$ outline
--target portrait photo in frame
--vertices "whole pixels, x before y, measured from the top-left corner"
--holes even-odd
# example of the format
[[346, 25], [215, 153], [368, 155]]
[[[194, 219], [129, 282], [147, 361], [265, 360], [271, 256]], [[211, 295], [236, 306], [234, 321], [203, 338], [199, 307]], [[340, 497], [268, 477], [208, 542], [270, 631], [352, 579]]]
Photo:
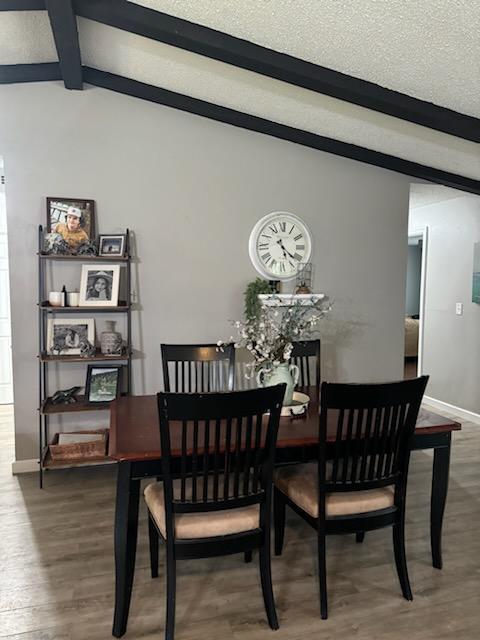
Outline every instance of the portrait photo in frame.
[[93, 200], [71, 198], [47, 197], [47, 210], [46, 233], [58, 233], [65, 241], [71, 251], [75, 252], [84, 242], [95, 242], [95, 208]]
[[47, 353], [51, 355], [80, 355], [86, 351], [90, 345], [94, 345], [95, 339], [95, 323], [93, 318], [62, 318], [49, 318], [47, 328]]
[[120, 275], [120, 265], [94, 264], [82, 265], [79, 302], [79, 306], [88, 307], [106, 307], [118, 305], [118, 299]]

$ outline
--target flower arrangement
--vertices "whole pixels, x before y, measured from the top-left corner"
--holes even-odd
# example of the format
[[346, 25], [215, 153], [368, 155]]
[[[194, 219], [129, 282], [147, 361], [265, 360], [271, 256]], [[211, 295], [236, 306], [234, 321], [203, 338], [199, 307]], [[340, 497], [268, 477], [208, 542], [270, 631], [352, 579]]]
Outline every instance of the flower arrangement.
[[[293, 342], [314, 338], [318, 330], [318, 323], [330, 311], [332, 304], [327, 296], [320, 297], [315, 295], [299, 299], [294, 296], [286, 303], [284, 298], [272, 293], [264, 302], [257, 315], [248, 316], [242, 321], [237, 321], [233, 323], [238, 332], [239, 338], [235, 344], [236, 348], [244, 347], [253, 355], [253, 362], [247, 365], [247, 377], [251, 379], [261, 368], [267, 373], [273, 371], [276, 367], [289, 361], [293, 346]], [[220, 341], [218, 345], [221, 350], [223, 343]]]

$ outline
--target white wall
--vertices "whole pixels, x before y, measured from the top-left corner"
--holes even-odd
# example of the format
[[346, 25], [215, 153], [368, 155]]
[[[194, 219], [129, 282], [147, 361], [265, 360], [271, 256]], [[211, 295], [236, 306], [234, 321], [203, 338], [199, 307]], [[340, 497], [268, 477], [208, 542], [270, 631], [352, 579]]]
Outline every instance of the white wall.
[[[430, 375], [427, 396], [475, 413], [480, 413], [480, 306], [472, 301], [473, 244], [480, 241], [480, 197], [460, 194], [457, 198], [412, 209], [410, 213], [409, 226], [415, 232], [429, 226], [427, 255], [424, 330], [423, 372]], [[463, 315], [456, 315], [455, 306], [457, 302], [463, 303]]]
[[[248, 258], [248, 236], [257, 219], [273, 210], [289, 210], [303, 217], [314, 234], [315, 287], [335, 298], [334, 310], [324, 329], [323, 373], [328, 380], [361, 381], [399, 378], [402, 374], [409, 179], [400, 175], [103, 90], [88, 87], [82, 92], [68, 92], [58, 83], [0, 86], [0, 150], [5, 160], [10, 240], [17, 460], [36, 456], [37, 403], [36, 232], [45, 215], [46, 195], [92, 198], [96, 201], [99, 233], [118, 232], [129, 226], [135, 231], [137, 260], [135, 271], [140, 311], [134, 313], [133, 343], [140, 353], [134, 364], [134, 393], [155, 393], [161, 387], [159, 342], [215, 341], [232, 335], [229, 320], [242, 316], [244, 287], [256, 274]], [[61, 387], [84, 379], [83, 364], [57, 375], [54, 382]], [[79, 273], [64, 275], [73, 282], [79, 279]]]

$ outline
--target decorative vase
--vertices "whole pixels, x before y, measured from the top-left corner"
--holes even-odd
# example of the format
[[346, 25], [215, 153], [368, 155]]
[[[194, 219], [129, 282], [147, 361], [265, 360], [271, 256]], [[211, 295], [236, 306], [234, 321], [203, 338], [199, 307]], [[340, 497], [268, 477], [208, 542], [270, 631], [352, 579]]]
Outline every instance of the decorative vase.
[[257, 374], [257, 384], [260, 386], [271, 386], [282, 383], [286, 383], [287, 386], [284, 397], [283, 405], [288, 406], [292, 404], [292, 399], [294, 388], [298, 382], [299, 374], [299, 367], [293, 364], [283, 363], [275, 367], [271, 372], [265, 369], [261, 369]]
[[101, 333], [100, 341], [101, 349], [101, 353], [104, 355], [121, 355], [123, 342], [121, 334], [115, 330], [115, 321], [106, 321], [106, 330]]

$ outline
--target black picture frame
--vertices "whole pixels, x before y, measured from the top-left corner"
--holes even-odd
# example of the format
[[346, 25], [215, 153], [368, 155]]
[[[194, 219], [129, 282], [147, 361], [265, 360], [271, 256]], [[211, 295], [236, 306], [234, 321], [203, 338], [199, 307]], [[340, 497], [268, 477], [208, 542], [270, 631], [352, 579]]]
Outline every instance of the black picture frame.
[[46, 232], [50, 233], [54, 231], [57, 224], [66, 222], [64, 221], [68, 207], [74, 207], [82, 210], [82, 229], [85, 231], [89, 241], [94, 242], [96, 237], [95, 232], [95, 204], [94, 200], [82, 198], [58, 197], [46, 197]]
[[[122, 365], [97, 364], [89, 364], [87, 368], [87, 375], [85, 389], [85, 402], [90, 405], [94, 405], [105, 406], [120, 395], [121, 381]], [[102, 392], [101, 388], [97, 386], [101, 384], [100, 375], [104, 377], [111, 373], [115, 374], [112, 381], [107, 380], [103, 380], [104, 387]], [[114, 388], [111, 387], [114, 383]]]
[[[98, 244], [98, 255], [104, 257], [115, 257], [122, 258], [125, 256], [126, 240], [126, 234], [103, 234], [99, 235]], [[120, 240], [120, 251], [115, 251], [109, 250], [104, 245], [108, 244], [110, 239], [113, 243], [118, 243]]]

